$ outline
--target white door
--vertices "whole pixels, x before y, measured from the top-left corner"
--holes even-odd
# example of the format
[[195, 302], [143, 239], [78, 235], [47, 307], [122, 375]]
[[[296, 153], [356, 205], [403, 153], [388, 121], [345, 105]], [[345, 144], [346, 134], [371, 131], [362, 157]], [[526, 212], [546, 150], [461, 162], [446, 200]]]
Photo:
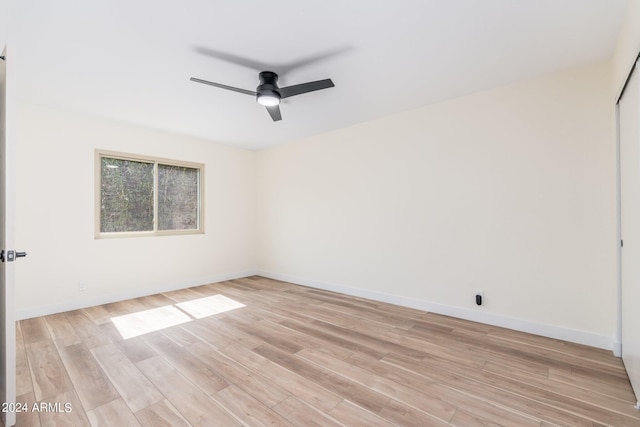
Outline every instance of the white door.
[[[15, 253], [13, 245], [13, 202], [14, 198], [12, 128], [14, 121], [14, 103], [12, 78], [14, 79], [11, 52], [6, 46], [2, 53], [4, 60], [0, 60], [0, 256], [0, 372], [1, 402], [14, 403], [16, 399], [16, 347], [14, 301], [14, 265]], [[5, 426], [11, 426], [15, 424], [15, 413], [2, 411], [2, 419]], [[11, 250], [11, 255], [7, 257], [8, 250]]]
[[620, 173], [621, 221], [621, 233], [623, 244], [621, 251], [621, 307], [622, 357], [637, 399], [640, 400], [640, 72], [636, 67], [619, 102]]

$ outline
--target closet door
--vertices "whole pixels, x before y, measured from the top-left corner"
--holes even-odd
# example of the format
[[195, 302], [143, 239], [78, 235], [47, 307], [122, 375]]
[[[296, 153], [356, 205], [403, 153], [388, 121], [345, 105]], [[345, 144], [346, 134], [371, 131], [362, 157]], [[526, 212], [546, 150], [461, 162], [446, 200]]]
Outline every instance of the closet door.
[[621, 311], [622, 357], [637, 399], [640, 399], [640, 70], [636, 67], [619, 102], [620, 171], [621, 223], [621, 233], [623, 244], [621, 251]]

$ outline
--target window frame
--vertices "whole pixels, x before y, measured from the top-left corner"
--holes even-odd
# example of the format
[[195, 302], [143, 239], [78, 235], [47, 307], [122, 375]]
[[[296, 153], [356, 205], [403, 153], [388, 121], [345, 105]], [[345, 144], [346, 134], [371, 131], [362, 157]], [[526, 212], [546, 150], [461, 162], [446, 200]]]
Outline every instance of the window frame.
[[[162, 236], [204, 234], [205, 230], [204, 214], [205, 210], [205, 202], [204, 198], [205, 190], [205, 165], [200, 163], [176, 160], [158, 157], [96, 149], [94, 157], [94, 195], [95, 200], [94, 209], [95, 239]], [[101, 210], [102, 170], [101, 166], [102, 158], [112, 158], [122, 160], [149, 163], [153, 163], [153, 184], [154, 188], [153, 209], [153, 231], [101, 232]], [[190, 168], [198, 170], [198, 228], [186, 230], [158, 230], [158, 164], [164, 165]]]

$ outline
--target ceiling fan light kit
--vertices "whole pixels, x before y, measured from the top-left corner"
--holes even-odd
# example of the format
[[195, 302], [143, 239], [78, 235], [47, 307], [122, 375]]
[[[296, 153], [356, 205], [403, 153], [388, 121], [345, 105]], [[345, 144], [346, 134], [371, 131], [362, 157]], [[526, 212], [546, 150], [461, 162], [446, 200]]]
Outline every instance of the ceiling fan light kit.
[[279, 94], [275, 93], [271, 94], [264, 94], [264, 93], [257, 96], [257, 102], [261, 105], [265, 106], [266, 107], [272, 106], [276, 106], [280, 104], [280, 98]]
[[278, 76], [275, 72], [269, 71], [263, 71], [259, 73], [260, 83], [255, 92], [243, 89], [191, 77], [191, 81], [245, 94], [255, 96], [257, 101], [260, 105], [265, 106], [273, 121], [278, 121], [282, 119], [279, 106], [281, 100], [290, 97], [310, 92], [334, 87], [333, 82], [329, 79], [322, 80], [295, 85], [282, 88], [277, 86]]

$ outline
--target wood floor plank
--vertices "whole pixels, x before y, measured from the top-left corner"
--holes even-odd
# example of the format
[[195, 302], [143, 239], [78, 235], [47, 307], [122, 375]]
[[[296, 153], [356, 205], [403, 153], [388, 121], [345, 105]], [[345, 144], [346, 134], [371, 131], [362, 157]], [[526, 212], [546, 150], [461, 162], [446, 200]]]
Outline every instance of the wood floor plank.
[[230, 386], [216, 393], [214, 397], [225, 409], [236, 416], [245, 425], [253, 427], [267, 427], [271, 426], [292, 427], [296, 427], [280, 415], [256, 399], [251, 394], [231, 384]]
[[184, 289], [167, 292], [162, 293], [161, 295], [169, 299], [173, 304], [178, 303], [189, 301], [200, 298], [207, 295], [204, 295], [196, 291], [191, 288], [187, 289]]
[[[467, 412], [459, 408], [456, 412], [453, 417], [449, 423], [450, 426], [455, 427], [477, 427], [495, 426], [497, 427], [502, 426], [506, 426], [510, 425], [499, 421], [495, 422], [489, 419], [484, 418], [481, 416]], [[521, 426], [515, 425], [511, 425], [515, 427], [519, 427]]]
[[335, 393], [296, 373], [287, 369], [252, 351], [238, 345], [230, 345], [220, 350], [220, 352], [251, 370], [258, 372], [283, 389], [300, 399], [315, 407], [319, 408], [325, 411], [329, 411], [335, 407], [343, 399]]
[[115, 343], [125, 341], [121, 333], [118, 329], [114, 324], [114, 323], [109, 321], [104, 323], [98, 324], [96, 325], [98, 329], [105, 337], [109, 339], [110, 342]]
[[284, 332], [272, 327], [269, 323], [262, 321], [251, 323], [246, 323], [233, 318], [225, 318], [220, 320], [222, 323], [229, 324], [241, 330], [247, 334], [252, 335], [273, 346], [290, 353], [294, 353], [304, 348], [303, 346], [295, 342]]
[[511, 342], [522, 343], [554, 351], [563, 353], [572, 357], [576, 357], [598, 362], [607, 365], [615, 367], [621, 370], [625, 369], [620, 359], [611, 357], [611, 351], [589, 347], [581, 344], [573, 343], [556, 339], [529, 334], [525, 334], [504, 328], [493, 327], [488, 333], [489, 336], [503, 339]]
[[[175, 326], [161, 330], [160, 332], [176, 344], [182, 347], [190, 345], [195, 343], [199, 341], [199, 338], [197, 337], [189, 331], [181, 327], [182, 325], [178, 325], [180, 326]], [[183, 325], [188, 325], [196, 322], [188, 322]]]
[[[423, 359], [445, 359], [450, 363], [465, 368], [481, 369], [488, 357], [485, 353], [479, 352], [474, 352], [474, 358], [470, 358], [463, 352], [457, 351], [454, 344], [458, 340], [453, 336], [449, 337], [450, 333], [441, 333], [439, 334], [428, 332], [425, 336], [419, 337], [415, 335], [414, 327], [408, 330], [396, 329], [389, 331], [380, 331], [380, 338], [401, 346], [411, 349], [417, 352], [416, 356], [411, 356], [416, 360], [420, 359], [419, 355], [424, 355]], [[448, 337], [440, 341], [431, 338], [435, 336]], [[392, 352], [399, 354], [396, 350]], [[546, 369], [544, 373], [546, 376]]]
[[556, 393], [567, 396], [571, 396], [575, 399], [593, 406], [601, 408], [606, 411], [612, 411], [632, 417], [637, 418], [640, 424], [640, 417], [638, 417], [638, 411], [632, 406], [634, 402], [627, 401], [583, 389], [567, 383], [555, 384], [551, 384], [552, 380], [530, 375], [526, 373], [516, 371], [509, 369], [505, 370], [503, 366], [493, 363], [487, 363], [483, 369], [484, 371], [494, 373], [538, 388], [543, 390], [548, 389], [553, 387]]
[[157, 353], [150, 348], [140, 337], [135, 337], [125, 340], [115, 342], [115, 344], [127, 357], [131, 362], [135, 363], [152, 357], [157, 356]]
[[32, 343], [26, 345], [26, 351], [29, 363], [36, 401], [40, 401], [63, 393], [72, 390], [73, 386], [53, 342], [54, 341], [39, 341]]
[[273, 409], [283, 417], [296, 426], [315, 427], [341, 427], [340, 423], [328, 415], [319, 411], [315, 408], [300, 400], [294, 396], [291, 396], [278, 404]]
[[[352, 328], [356, 331], [365, 330], [370, 330], [372, 326], [372, 322], [370, 322], [365, 319], [360, 319], [338, 311], [333, 310], [329, 307], [320, 305], [312, 305], [316, 301], [311, 300], [311, 302], [305, 301], [304, 308], [304, 314], [312, 319], [347, 328]], [[374, 326], [383, 329], [394, 329], [392, 326], [379, 323]]]
[[258, 373], [250, 370], [242, 365], [218, 352], [207, 344], [201, 342], [192, 345], [187, 349], [196, 357], [208, 366], [217, 369], [226, 379], [229, 384], [233, 384], [251, 395], [267, 407], [271, 407], [290, 396], [291, 394]]
[[103, 305], [112, 317], [116, 317], [129, 314], [147, 310], [152, 307], [145, 304], [144, 301], [139, 298], [134, 298], [132, 299], [124, 300], [111, 303]]
[[120, 397], [117, 392], [93, 356], [83, 343], [58, 348], [60, 356], [83, 406], [86, 411], [106, 404]]
[[76, 331], [76, 332], [86, 346], [90, 349], [108, 344], [111, 342], [100, 330], [100, 328], [85, 314], [83, 310], [74, 311], [65, 313], [69, 321]]
[[[630, 425], [640, 421], [640, 414], [621, 414], [612, 410], [603, 408], [597, 409], [591, 404], [584, 402], [586, 394], [578, 391], [571, 395], [563, 394], [567, 390], [562, 388], [552, 391], [539, 386], [539, 381], [533, 376], [528, 376], [529, 382], [520, 381], [512, 376], [497, 375], [486, 371], [468, 370], [463, 373], [465, 377], [475, 380], [494, 388], [498, 388], [507, 392], [534, 400], [538, 402], [564, 410], [569, 413], [578, 414], [593, 421], [612, 424], [617, 426]], [[428, 364], [428, 369], [441, 369], [460, 374], [460, 370], [453, 370], [448, 364], [425, 359], [424, 363]]]
[[504, 340], [487, 335], [482, 337], [459, 331], [453, 331], [457, 343], [487, 352], [505, 355], [543, 364], [550, 367], [567, 368], [580, 367], [605, 372], [614, 375], [621, 372], [620, 367], [614, 364], [607, 364], [587, 358], [575, 356], [564, 353], [526, 344], [508, 344]]
[[142, 427], [127, 405], [121, 399], [117, 399], [87, 412], [88, 418], [92, 427], [109, 427], [113, 426], [124, 427]]
[[372, 376], [371, 372], [354, 365], [332, 357], [320, 351], [309, 349], [305, 349], [295, 355], [311, 361], [348, 379], [386, 396], [425, 412], [436, 418], [446, 422], [450, 420], [456, 409], [454, 404], [444, 401], [438, 394], [430, 390], [429, 384], [425, 382], [419, 389], [409, 387], [401, 383], [378, 376]]
[[628, 378], [623, 380], [613, 382], [609, 378], [604, 378], [599, 381], [595, 381], [588, 376], [582, 375], [572, 370], [550, 368], [549, 370], [548, 377], [550, 380], [572, 385], [593, 392], [610, 396], [634, 404], [634, 396], [630, 395], [627, 390], [630, 385]]
[[205, 364], [191, 353], [168, 338], [160, 333], [152, 333], [144, 336], [143, 339], [150, 347], [196, 386], [209, 395], [213, 394], [229, 385], [225, 379], [219, 374], [215, 368]]
[[388, 397], [339, 375], [289, 354], [275, 347], [265, 344], [254, 349], [255, 352], [286, 368], [347, 399], [352, 401], [369, 410], [376, 413], [389, 401]]
[[98, 325], [110, 321], [112, 316], [105, 308], [104, 306], [94, 306], [92, 307], [88, 307], [81, 310], [83, 314], [91, 319], [94, 323]]
[[26, 395], [33, 392], [33, 385], [27, 356], [21, 329], [20, 322], [16, 322], [16, 396]]
[[[265, 342], [253, 335], [245, 332], [243, 330], [236, 327], [231, 323], [225, 323], [220, 320], [221, 319], [208, 318], [204, 319], [199, 319], [198, 322], [202, 323], [223, 337], [248, 349], [254, 348], [264, 343]], [[205, 337], [205, 341], [210, 338]], [[219, 349], [221, 347], [216, 345]], [[216, 344], [210, 342], [210, 344]]]
[[16, 412], [16, 427], [41, 427], [40, 418], [38, 412], [32, 410], [35, 402], [35, 398], [33, 392], [17, 395], [16, 402], [22, 405], [26, 405], [26, 407], [21, 407], [26, 410], [21, 410]]
[[592, 427], [593, 421], [583, 416], [570, 412], [565, 411], [522, 395], [515, 394], [483, 382], [454, 373], [448, 370], [427, 366], [403, 356], [391, 354], [384, 358], [383, 362], [402, 368], [407, 369], [443, 384], [463, 394], [468, 394], [478, 399], [489, 399], [494, 402], [508, 402], [511, 409], [518, 412], [530, 415], [535, 418], [562, 426], [581, 427]]
[[431, 391], [447, 402], [464, 402], [464, 410], [488, 419], [498, 420], [509, 425], [521, 427], [538, 427], [541, 421], [520, 412], [513, 411], [500, 405], [501, 401], [491, 402], [475, 396], [445, 386], [440, 382], [433, 381], [406, 367], [402, 368], [362, 355], [355, 355], [345, 361], [372, 372], [377, 377], [386, 378], [400, 383], [419, 391], [425, 388], [426, 383]]
[[[351, 298], [345, 298], [343, 294], [339, 294], [314, 290], [306, 290], [305, 295], [310, 298], [326, 303], [343, 307], [356, 311], [359, 313], [366, 313], [378, 310], [380, 305], [370, 301], [358, 300]], [[288, 292], [295, 292], [295, 290], [287, 291]]]
[[126, 356], [113, 344], [108, 344], [101, 347], [97, 347], [91, 350], [92, 353], [122, 398], [132, 411], [135, 412], [148, 406], [164, 399], [164, 397], [154, 386]]
[[427, 312], [424, 316], [424, 320], [429, 323], [433, 323], [438, 324], [456, 329], [466, 330], [478, 333], [487, 334], [494, 328], [493, 326], [481, 323], [467, 321], [453, 317], [431, 312]]
[[229, 312], [229, 316], [230, 315], [243, 312], [248, 313], [258, 319], [274, 323], [278, 323], [283, 320], [287, 320], [283, 316], [278, 313], [271, 310], [269, 305], [277, 304], [277, 302], [268, 303], [266, 297], [261, 297], [260, 303], [251, 303], [252, 310], [237, 310], [233, 312]]
[[311, 323], [329, 332], [350, 340], [360, 343], [385, 352], [392, 352], [408, 356], [419, 360], [424, 358], [427, 354], [423, 351], [406, 346], [402, 344], [398, 344], [383, 338], [379, 335], [379, 331], [374, 327], [370, 327], [367, 333], [360, 332], [344, 327], [331, 324], [332, 323], [316, 320]]
[[[312, 348], [323, 349], [327, 352], [331, 352], [336, 358], [343, 359], [351, 355], [353, 352], [333, 343], [325, 340], [290, 327], [284, 324], [288, 321], [286, 319], [280, 323], [275, 323], [271, 321], [263, 321], [258, 324], [265, 325], [272, 330], [277, 330], [277, 333], [287, 337], [291, 341], [295, 342], [304, 348]], [[262, 312], [262, 310], [257, 311]]]
[[37, 402], [41, 404], [45, 404], [47, 409], [40, 409], [39, 415], [42, 427], [90, 427], [89, 421], [85, 411], [84, 411], [75, 391], [71, 390], [47, 399], [46, 402]]
[[345, 355], [348, 357], [354, 352], [358, 352], [370, 355], [377, 358], [383, 358], [388, 352], [384, 350], [380, 350], [351, 340], [331, 333], [310, 323], [306, 324], [296, 320], [289, 320], [282, 322], [282, 325], [294, 330], [313, 336], [325, 342], [341, 348], [349, 350], [350, 354]]
[[66, 316], [62, 314], [55, 314], [47, 316], [43, 318], [53, 340], [57, 347], [64, 347], [81, 343], [81, 341], [72, 325], [69, 322]]
[[150, 308], [154, 308], [161, 307], [168, 305], [173, 305], [175, 302], [169, 298], [161, 294], [156, 294], [140, 297], [139, 300], [144, 304]]
[[194, 426], [211, 427], [216, 426], [227, 427], [238, 426], [242, 424], [215, 401], [203, 393], [170, 365], [159, 357], [155, 357], [138, 363], [137, 365], [154, 384], [186, 419]]
[[307, 310], [308, 304], [298, 301], [287, 301], [283, 302], [281, 301], [266, 307], [268, 310], [280, 316], [285, 320], [291, 320], [306, 324], [315, 319], [307, 315]]
[[375, 427], [392, 427], [396, 425], [347, 400], [344, 400], [327, 413], [343, 425], [350, 426]]
[[210, 319], [206, 318], [180, 325], [181, 328], [191, 334], [194, 339], [190, 342], [183, 345], [189, 345], [194, 344], [199, 341], [205, 342], [215, 348], [222, 348], [234, 342], [229, 338], [216, 331], [218, 324], [213, 323]]
[[392, 313], [380, 311], [377, 307], [369, 309], [364, 308], [348, 303], [335, 301], [324, 302], [323, 306], [337, 312], [352, 316], [356, 319], [362, 319], [368, 322], [375, 324], [379, 323], [383, 325], [406, 329], [414, 326], [415, 321]]
[[170, 402], [166, 400], [162, 400], [139, 411], [135, 414], [140, 423], [144, 427], [191, 427], [188, 422]]
[[629, 381], [626, 371], [622, 371], [624, 375], [620, 375], [620, 372], [616, 369], [615, 371], [594, 369], [584, 366], [571, 366], [571, 372], [572, 376], [580, 377], [584, 379], [594, 381], [600, 383], [605, 383], [619, 387], [622, 389], [628, 389]]
[[420, 410], [410, 406], [405, 405], [392, 399], [379, 411], [378, 415], [400, 426], [418, 426], [441, 427], [448, 426], [448, 423], [435, 418]]
[[25, 344], [35, 343], [40, 341], [44, 341], [51, 340], [50, 334], [43, 317], [36, 317], [38, 318], [33, 318], [22, 320], [20, 322], [21, 327]]

